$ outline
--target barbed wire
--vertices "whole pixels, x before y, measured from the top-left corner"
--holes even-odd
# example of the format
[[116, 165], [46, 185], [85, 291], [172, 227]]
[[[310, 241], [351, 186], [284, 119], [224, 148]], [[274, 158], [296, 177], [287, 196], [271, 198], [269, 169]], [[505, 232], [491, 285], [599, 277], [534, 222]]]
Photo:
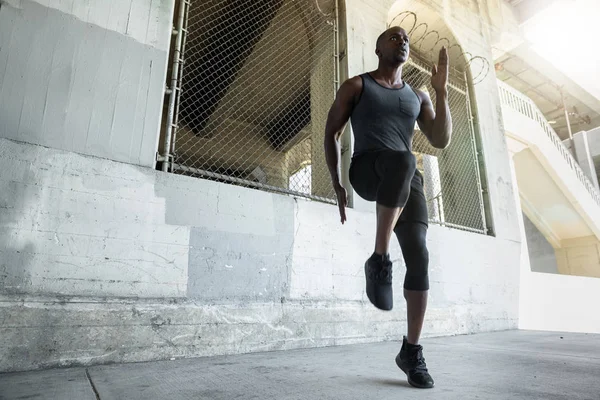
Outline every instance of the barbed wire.
[[[417, 14], [411, 11], [403, 11], [395, 16], [386, 27], [399, 26], [404, 28], [409, 36], [411, 50], [416, 52], [419, 56], [432, 63], [436, 63], [436, 53], [444, 44], [447, 48], [451, 67], [459, 71], [470, 71], [473, 84], [477, 84], [483, 81], [487, 76], [491, 70], [489, 61], [484, 57], [475, 55], [463, 49], [461, 45], [452, 40], [447, 37], [441, 35], [439, 31], [434, 29], [430, 29], [429, 24], [425, 22], [419, 23]], [[408, 18], [408, 24], [404, 23]]]

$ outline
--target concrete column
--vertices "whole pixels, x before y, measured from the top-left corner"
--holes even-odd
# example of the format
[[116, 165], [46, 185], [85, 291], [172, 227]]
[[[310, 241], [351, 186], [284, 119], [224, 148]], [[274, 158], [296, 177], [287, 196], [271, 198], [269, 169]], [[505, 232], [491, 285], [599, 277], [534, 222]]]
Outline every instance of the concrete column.
[[311, 50], [312, 65], [311, 70], [310, 84], [312, 144], [311, 156], [312, 170], [311, 182], [313, 195], [324, 197], [330, 197], [334, 195], [328, 168], [326, 163], [323, 142], [327, 115], [335, 97], [334, 40], [334, 32], [332, 26], [324, 24], [314, 36], [313, 46]]
[[[575, 153], [577, 156], [577, 161], [582, 170], [598, 191], [600, 190], [598, 180], [596, 169], [590, 147], [588, 143], [588, 132], [582, 131], [573, 135], [573, 140], [575, 148]], [[570, 139], [563, 141], [566, 147], [570, 149], [571, 145]]]
[[595, 168], [597, 178], [600, 182], [600, 128], [597, 128], [587, 132], [588, 144], [593, 163]]
[[578, 156], [578, 161], [583, 171], [590, 180], [597, 190], [599, 190], [599, 184], [592, 155], [590, 149], [588, 142], [588, 133], [584, 131], [574, 134], [574, 141], [576, 153]]
[[[344, 61], [347, 66], [347, 77], [349, 78], [377, 68], [378, 60], [375, 54], [376, 39], [386, 28], [386, 21], [388, 8], [385, 4], [391, 2], [378, 3], [377, 7], [366, 0], [345, 0], [346, 12], [346, 33], [347, 45]], [[352, 187], [348, 186], [350, 199], [353, 209], [363, 212], [375, 212], [375, 204], [364, 200], [352, 191]], [[351, 128], [347, 130], [348, 139], [348, 149], [343, 161], [349, 165], [354, 143]]]
[[533, 311], [531, 301], [532, 292], [531, 283], [531, 268], [524, 224], [523, 211], [522, 211], [518, 187], [514, 162], [512, 158], [514, 154], [509, 154], [509, 164], [514, 200], [515, 207], [517, 211], [517, 217], [520, 236], [521, 249], [520, 258], [520, 274], [519, 297], [519, 329], [526, 329], [529, 325]]
[[443, 199], [441, 195], [440, 171], [439, 168], [438, 158], [434, 156], [423, 154], [422, 158], [424, 174], [424, 189], [425, 197], [428, 201], [427, 205], [428, 209], [429, 219], [440, 222], [444, 222], [445, 221], [443, 209], [444, 209]]
[[595, 159], [595, 158], [600, 157], [600, 128], [596, 128], [587, 132], [587, 139], [590, 152], [591, 156]]

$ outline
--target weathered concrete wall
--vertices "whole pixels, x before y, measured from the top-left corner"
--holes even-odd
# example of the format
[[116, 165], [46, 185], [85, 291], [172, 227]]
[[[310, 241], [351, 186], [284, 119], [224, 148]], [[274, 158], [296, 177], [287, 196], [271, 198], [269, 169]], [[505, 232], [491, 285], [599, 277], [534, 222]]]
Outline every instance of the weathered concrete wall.
[[[21, 144], [0, 138], [0, 164], [3, 172], [0, 178], [0, 218], [2, 229], [0, 240], [1, 259], [0, 264], [0, 291], [4, 293], [51, 294], [74, 296], [185, 297], [187, 281], [187, 260], [189, 256], [189, 228], [166, 224], [167, 218], [187, 204], [188, 212], [196, 201], [207, 206], [216, 202], [215, 192], [180, 187], [167, 175], [155, 175], [151, 169], [142, 169], [66, 152], [50, 150], [40, 146]], [[180, 193], [180, 205], [164, 203], [166, 192]], [[155, 193], [154, 178], [165, 183], [160, 188], [164, 193]]]
[[[2, 139], [0, 145], [2, 230], [0, 275], [3, 283], [1, 289], [0, 370], [16, 370], [70, 364], [145, 360], [175, 356], [192, 356], [397, 339], [405, 329], [405, 307], [401, 295], [404, 270], [398, 246], [394, 242], [396, 308], [390, 313], [377, 312], [364, 297], [363, 261], [373, 249], [374, 215], [349, 209], [347, 224], [341, 226], [334, 206], [146, 169]], [[517, 320], [519, 242], [431, 226], [428, 240], [431, 251], [431, 300], [424, 334], [429, 336], [514, 328]]]
[[0, 2], [0, 137], [12, 139], [145, 166], [153, 166], [157, 146], [174, 0], [95, 0], [83, 2], [76, 0], [9, 0]]
[[[402, 295], [403, 268], [398, 246], [394, 242], [396, 308], [390, 313], [377, 312], [365, 299], [363, 261], [372, 251], [375, 222], [372, 203], [348, 211], [348, 223], [340, 225], [336, 207], [244, 188], [163, 173], [136, 166], [0, 139], [0, 183], [1, 235], [0, 290], [0, 370], [16, 370], [63, 365], [146, 360], [176, 356], [193, 356], [398, 339], [405, 330], [405, 309]], [[515, 328], [518, 316], [520, 233], [494, 78], [490, 77], [475, 88], [496, 237], [469, 233], [432, 225], [429, 230], [431, 298], [424, 334], [430, 336]], [[384, 27], [390, 4], [351, 0], [347, 2], [348, 70], [351, 76], [373, 64], [374, 40]], [[452, 1], [436, 6], [456, 29], [463, 44], [475, 54], [489, 55], [485, 29], [474, 9], [460, 7], [464, 2]], [[116, 113], [91, 113], [98, 145], [106, 145]], [[122, 111], [113, 88], [96, 96], [96, 109]], [[19, 125], [3, 126], [4, 136], [21, 140]], [[79, 133], [58, 121], [43, 125], [61, 132]], [[87, 153], [105, 157], [108, 153], [86, 144]], [[59, 141], [30, 140], [65, 150]], [[111, 75], [102, 82], [108, 86], [123, 79]], [[162, 92], [147, 95], [160, 106]], [[82, 100], [78, 107], [92, 107]], [[158, 125], [152, 127], [155, 142]]]
[[524, 225], [531, 268], [531, 271], [537, 272], [554, 273], [559, 273], [557, 263], [557, 261], [554, 248], [532, 222], [523, 214]]

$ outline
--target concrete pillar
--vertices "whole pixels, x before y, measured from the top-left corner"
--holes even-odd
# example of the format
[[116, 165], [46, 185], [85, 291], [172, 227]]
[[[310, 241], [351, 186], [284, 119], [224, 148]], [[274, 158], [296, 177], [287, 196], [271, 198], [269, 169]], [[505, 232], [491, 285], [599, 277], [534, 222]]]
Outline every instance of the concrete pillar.
[[[376, 39], [386, 28], [387, 13], [388, 9], [383, 2], [376, 7], [366, 0], [345, 0], [346, 12], [346, 24], [345, 28], [347, 44], [344, 61], [347, 66], [347, 77], [352, 77], [377, 68], [378, 60], [375, 54]], [[349, 196], [353, 209], [363, 212], [376, 212], [374, 203], [366, 201], [353, 192], [351, 186], [346, 186], [349, 191]], [[351, 129], [347, 131], [348, 149], [342, 160], [349, 165], [354, 143]]]
[[424, 188], [425, 198], [429, 201], [427, 203], [429, 219], [434, 221], [441, 222], [445, 222], [444, 213], [444, 205], [441, 193], [442, 189], [440, 181], [440, 174], [438, 158], [434, 156], [423, 154], [422, 159], [424, 175]]
[[513, 159], [514, 153], [509, 155], [509, 163], [512, 186], [513, 190], [514, 202], [517, 213], [518, 224], [520, 235], [520, 268], [519, 297], [519, 329], [526, 329], [530, 328], [531, 321], [536, 312], [533, 308], [532, 301], [533, 292], [531, 275], [532, 276], [529, 254], [524, 224], [523, 211], [522, 211], [518, 185], [517, 180], [515, 167]]
[[312, 194], [317, 196], [326, 197], [334, 196], [329, 170], [326, 163], [323, 142], [327, 115], [335, 97], [335, 86], [334, 33], [332, 25], [323, 24], [314, 36], [313, 45], [311, 51], [312, 64], [311, 69], [310, 85], [312, 144], [311, 157], [312, 171], [311, 176]]
[[588, 144], [593, 163], [594, 163], [596, 174], [598, 181], [600, 181], [600, 128], [597, 128], [587, 132]]
[[600, 157], [600, 127], [594, 129], [587, 132], [587, 139], [590, 152], [590, 153], [593, 159], [594, 158]]
[[[588, 143], [588, 132], [582, 131], [573, 135], [573, 140], [575, 148], [575, 153], [577, 156], [577, 161], [583, 172], [588, 178], [597, 190], [600, 190], [596, 169], [590, 147]], [[566, 147], [570, 149], [571, 145], [570, 140], [565, 140], [564, 143]]]

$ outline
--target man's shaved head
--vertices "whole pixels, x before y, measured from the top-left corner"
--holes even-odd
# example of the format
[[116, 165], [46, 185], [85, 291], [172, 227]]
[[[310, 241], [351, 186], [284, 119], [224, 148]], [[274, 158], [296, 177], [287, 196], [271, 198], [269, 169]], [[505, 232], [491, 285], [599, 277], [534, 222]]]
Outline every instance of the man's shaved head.
[[380, 49], [381, 43], [382, 43], [384, 39], [388, 38], [392, 33], [402, 32], [403, 34], [407, 36], [405, 29], [398, 26], [393, 26], [381, 33], [377, 39], [376, 44], [376, 49]]
[[403, 64], [408, 60], [409, 52], [409, 38], [406, 30], [398, 26], [393, 26], [381, 33], [377, 39], [375, 52], [381, 61], [387, 64]]

